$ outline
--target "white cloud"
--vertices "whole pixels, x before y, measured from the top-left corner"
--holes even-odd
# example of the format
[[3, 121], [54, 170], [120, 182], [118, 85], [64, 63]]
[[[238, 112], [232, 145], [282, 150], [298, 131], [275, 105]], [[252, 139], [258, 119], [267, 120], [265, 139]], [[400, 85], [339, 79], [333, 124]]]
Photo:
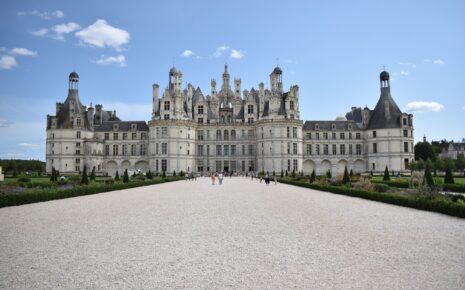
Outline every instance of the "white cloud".
[[195, 54], [193, 51], [189, 50], [184, 50], [181, 54], [182, 57], [187, 57], [194, 56]]
[[122, 50], [122, 46], [128, 43], [130, 38], [130, 34], [126, 31], [109, 25], [106, 21], [102, 19], [98, 19], [95, 23], [89, 26], [82, 30], [75, 33], [76, 37], [83, 43], [100, 48], [109, 47], [113, 47], [115, 50], [120, 51]]
[[80, 25], [74, 22], [68, 22], [70, 23], [61, 24], [53, 26], [50, 30], [54, 32], [55, 33], [51, 35], [51, 37], [57, 40], [64, 40], [64, 35], [68, 34], [81, 28]]
[[441, 104], [433, 101], [429, 102], [430, 101], [412, 101], [414, 102], [409, 102], [406, 107], [406, 111], [413, 112], [438, 112], [444, 109], [444, 105]]
[[1, 56], [0, 57], [0, 69], [8, 70], [13, 68], [18, 65], [14, 56], [7, 55], [3, 55]]
[[102, 57], [96, 61], [97, 64], [104, 65], [109, 65], [114, 64], [124, 67], [127, 65], [125, 56], [120, 54], [121, 55], [106, 57], [102, 55]]
[[17, 145], [23, 149], [31, 149], [38, 148], [39, 146], [38, 144], [34, 144], [28, 143], [22, 142], [24, 143], [20, 143]]
[[0, 119], [0, 128], [3, 128], [11, 126], [12, 122], [5, 119]]
[[234, 48], [230, 47], [226, 45], [221, 45], [223, 46], [219, 46], [213, 54], [213, 57], [219, 57], [223, 55], [224, 53], [229, 52], [230, 52], [230, 58], [235, 59], [242, 59], [245, 55], [245, 53], [244, 52]]
[[440, 59], [437, 59], [432, 62], [435, 64], [437, 64], [442, 65], [446, 63], [444, 61]]
[[21, 11], [17, 12], [17, 15], [20, 16], [37, 16], [43, 19], [59, 18], [63, 18], [65, 16], [64, 15], [63, 11], [59, 10], [54, 11], [50, 12], [41, 12], [37, 10], [33, 10], [31, 11]]
[[416, 68], [416, 65], [412, 63], [408, 62], [399, 62], [398, 64], [402, 66], [407, 66], [412, 68]]
[[38, 30], [32, 31], [30, 32], [32, 35], [41, 37], [47, 35], [49, 31], [48, 30], [47, 28], [43, 28]]
[[37, 56], [37, 52], [29, 50], [30, 49], [24, 48], [13, 48], [10, 52], [11, 55], [22, 56]]
[[236, 59], [242, 59], [244, 57], [244, 53], [238, 50], [234, 49], [232, 49], [231, 52], [230, 57]]

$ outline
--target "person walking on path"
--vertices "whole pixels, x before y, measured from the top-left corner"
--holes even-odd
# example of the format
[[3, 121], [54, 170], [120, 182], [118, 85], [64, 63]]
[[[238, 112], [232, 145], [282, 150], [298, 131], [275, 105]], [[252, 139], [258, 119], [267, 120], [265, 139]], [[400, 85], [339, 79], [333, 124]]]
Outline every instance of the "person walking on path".
[[277, 178], [278, 177], [274, 176], [274, 182], [276, 186], [277, 184]]
[[270, 182], [269, 173], [268, 171], [265, 175], [265, 184], [268, 185], [269, 185]]
[[223, 175], [223, 174], [221, 171], [218, 175], [219, 185], [222, 185]]
[[216, 174], [212, 173], [211, 174], [212, 185], [215, 185], [215, 175]]

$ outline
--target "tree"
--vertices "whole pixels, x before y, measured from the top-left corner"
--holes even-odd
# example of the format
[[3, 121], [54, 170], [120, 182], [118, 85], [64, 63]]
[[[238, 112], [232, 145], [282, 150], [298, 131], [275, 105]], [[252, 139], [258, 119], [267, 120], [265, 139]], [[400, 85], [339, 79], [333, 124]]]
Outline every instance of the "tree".
[[56, 172], [54, 167], [52, 167], [52, 172], [50, 177], [50, 181], [56, 181]]
[[152, 179], [153, 177], [153, 175], [151, 171], [150, 170], [146, 173], [146, 177], [149, 179]]
[[119, 181], [120, 180], [118, 171], [116, 171], [115, 176], [114, 180], [115, 179], [117, 181]]
[[347, 166], [345, 166], [344, 174], [343, 177], [342, 182], [343, 184], [347, 184], [350, 183], [350, 178], [347, 168]]
[[85, 165], [84, 167], [81, 178], [81, 185], [88, 185], [89, 181], [87, 174], [87, 168]]
[[449, 166], [447, 166], [445, 172], [444, 183], [449, 184], [454, 184], [454, 178], [451, 170]]
[[460, 154], [457, 156], [456, 165], [456, 169], [461, 171], [465, 169], [465, 159], [464, 154]]
[[425, 163], [423, 159], [419, 159], [417, 162], [417, 169], [420, 170], [424, 170], [425, 168]]
[[388, 168], [386, 164], [383, 178], [383, 181], [390, 181], [390, 178]]
[[426, 166], [423, 181], [423, 185], [425, 185], [431, 188], [432, 187], [434, 186], [434, 180], [431, 174], [431, 171], [429, 166], [427, 164]]
[[282, 169], [281, 172], [280, 177], [284, 177], [284, 173]]
[[316, 178], [316, 173], [314, 168], [310, 176], [310, 183], [311, 183], [315, 182]]
[[176, 176], [176, 172], [177, 171], [173, 170], [173, 176]]
[[291, 177], [294, 178], [295, 178], [296, 174], [295, 175], [295, 170], [293, 170], [291, 174]]
[[128, 183], [129, 181], [129, 177], [127, 167], [124, 172], [123, 179], [123, 183]]
[[445, 166], [444, 162], [442, 158], [437, 158], [434, 163], [434, 166], [435, 170], [444, 171], [445, 167]]
[[276, 175], [275, 171], [273, 169], [273, 174], [272, 172], [273, 175], [271, 176], [275, 177]]
[[435, 155], [433, 149], [433, 148], [430, 143], [426, 142], [419, 142], [415, 145], [414, 149], [415, 153], [415, 160], [421, 160], [419, 159], [426, 160], [428, 159], [435, 160]]
[[165, 170], [163, 170], [162, 175], [163, 179], [164, 178], [166, 177], [166, 173]]
[[351, 177], [355, 176], [354, 175], [352, 168], [351, 169], [349, 175]]
[[95, 173], [95, 165], [92, 169], [91, 173], [89, 177], [91, 181], [95, 181], [96, 176]]
[[373, 176], [374, 175], [372, 169], [370, 172], [370, 176]]

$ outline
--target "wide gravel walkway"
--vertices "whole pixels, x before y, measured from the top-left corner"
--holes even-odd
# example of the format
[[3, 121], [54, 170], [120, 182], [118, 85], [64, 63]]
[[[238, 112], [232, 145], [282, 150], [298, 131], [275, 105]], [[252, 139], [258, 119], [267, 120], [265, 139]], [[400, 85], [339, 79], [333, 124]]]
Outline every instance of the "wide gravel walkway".
[[359, 288], [370, 289], [465, 289], [465, 220], [438, 214], [280, 184], [268, 186], [239, 177], [227, 178], [222, 186], [212, 186], [208, 179], [202, 178], [194, 182], [183, 181], [68, 199], [0, 209], [0, 289], [56, 289], [199, 288], [255, 288], [284, 289], [292, 288], [335, 289]]

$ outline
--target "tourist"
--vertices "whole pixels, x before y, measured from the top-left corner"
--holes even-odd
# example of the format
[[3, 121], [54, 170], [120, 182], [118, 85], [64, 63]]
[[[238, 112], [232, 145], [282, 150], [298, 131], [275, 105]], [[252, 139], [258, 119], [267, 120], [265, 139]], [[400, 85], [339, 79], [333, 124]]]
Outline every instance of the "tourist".
[[219, 185], [222, 185], [223, 178], [223, 174], [221, 171], [218, 175]]
[[267, 170], [267, 173], [265, 175], [265, 184], [268, 185], [269, 185], [270, 181], [269, 173]]
[[278, 177], [274, 176], [274, 182], [276, 186], [277, 184], [277, 178]]
[[212, 185], [215, 185], [215, 175], [216, 174], [212, 173], [211, 174]]

